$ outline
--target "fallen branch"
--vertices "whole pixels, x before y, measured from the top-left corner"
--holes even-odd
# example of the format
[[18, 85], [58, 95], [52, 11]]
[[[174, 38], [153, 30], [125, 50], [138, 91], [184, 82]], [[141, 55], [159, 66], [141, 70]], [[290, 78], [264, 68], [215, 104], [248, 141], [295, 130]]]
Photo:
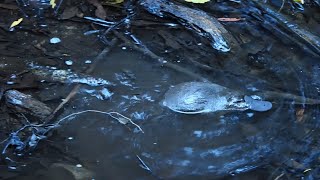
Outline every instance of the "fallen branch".
[[116, 32], [118, 31], [113, 31], [113, 33], [127, 45], [134, 49], [134, 50], [139, 51], [155, 60], [163, 66], [166, 67], [170, 68], [187, 75], [193, 78], [202, 81], [207, 82], [209, 81], [205, 78], [187, 69], [172, 63], [157, 55], [150, 50], [144, 45], [143, 46], [142, 42], [139, 42], [139, 45], [137, 45], [133, 43], [128, 39], [120, 33]]
[[162, 17], [165, 15], [176, 18], [179, 21], [185, 22], [184, 27], [187, 23], [188, 29], [192, 29], [201, 35], [205, 32], [204, 34], [209, 38], [211, 42], [211, 46], [215, 49], [222, 52], [227, 52], [234, 48], [238, 50], [238, 44], [231, 34], [230, 34], [218, 20], [201, 10], [180, 5], [171, 1], [161, 0], [139, 0], [140, 4], [150, 13], [160, 17]]
[[[268, 16], [272, 17], [273, 18], [277, 21], [277, 25], [279, 25], [287, 36], [285, 36], [304, 50], [304, 46], [307, 46], [311, 53], [316, 56], [320, 56], [320, 40], [319, 36], [316, 35], [311, 32], [305, 27], [300, 26], [292, 21], [290, 18], [278, 12], [272, 8], [272, 7], [265, 3], [263, 5], [260, 1], [256, 0], [253, 0], [255, 1], [251, 1], [263, 12], [267, 12], [265, 13], [269, 16], [263, 15], [265, 16], [264, 21], [271, 24], [274, 24], [274, 21], [269, 20]], [[272, 28], [270, 27], [272, 29], [269, 29], [272, 33], [277, 32], [277, 30], [273, 25]]]

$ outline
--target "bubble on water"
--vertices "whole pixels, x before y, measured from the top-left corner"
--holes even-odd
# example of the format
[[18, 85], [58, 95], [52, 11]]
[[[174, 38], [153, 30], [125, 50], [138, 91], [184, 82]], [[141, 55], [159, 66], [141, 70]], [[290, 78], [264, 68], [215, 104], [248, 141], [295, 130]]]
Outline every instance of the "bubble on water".
[[73, 63], [73, 61], [71, 60], [66, 60], [65, 63], [66, 65], [71, 66]]
[[91, 64], [93, 62], [91, 60], [87, 60], [86, 59], [85, 64]]
[[54, 37], [50, 39], [50, 43], [52, 44], [56, 44], [61, 42], [61, 39], [56, 37]]
[[139, 120], [143, 120], [147, 118], [147, 114], [144, 112], [134, 112], [133, 114], [132, 112], [132, 116], [136, 119]]
[[194, 135], [199, 138], [202, 136], [202, 131], [197, 130], [193, 132]]
[[103, 88], [100, 92], [101, 92], [101, 96], [102, 95], [104, 99], [107, 99], [111, 97], [114, 93], [110, 92], [107, 88]]
[[181, 161], [180, 161], [179, 165], [184, 166], [188, 166], [191, 162], [188, 160], [183, 160]]
[[8, 65], [6, 64], [0, 64], [0, 68], [2, 68]]
[[183, 149], [186, 154], [188, 155], [192, 155], [193, 151], [193, 148], [189, 147], [184, 147]]
[[248, 118], [249, 117], [253, 117], [254, 113], [247, 113]]
[[8, 169], [12, 170], [16, 170], [18, 168], [15, 166], [8, 166]]
[[153, 102], [156, 100], [153, 100], [151, 96], [147, 94], [144, 94], [144, 96], [143, 94], [141, 98], [148, 101]]
[[249, 90], [254, 91], [258, 91], [258, 89], [256, 87], [250, 86], [246, 88]]

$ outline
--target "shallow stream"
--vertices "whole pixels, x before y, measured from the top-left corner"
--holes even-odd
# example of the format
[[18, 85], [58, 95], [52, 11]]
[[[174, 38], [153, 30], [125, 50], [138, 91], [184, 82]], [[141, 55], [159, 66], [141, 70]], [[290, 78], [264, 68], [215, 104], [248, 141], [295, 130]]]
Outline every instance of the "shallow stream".
[[[104, 179], [192, 179], [196, 178], [209, 179], [221, 178], [234, 179], [274, 179], [283, 173], [292, 172], [292, 176], [309, 178], [320, 177], [319, 163], [320, 159], [319, 133], [320, 117], [319, 105], [305, 105], [280, 96], [270, 100], [274, 103], [272, 109], [266, 112], [244, 111], [234, 111], [189, 115], [179, 114], [161, 105], [165, 92], [174, 85], [184, 82], [200, 81], [185, 74], [161, 65], [155, 60], [136, 51], [125, 45], [118, 45], [100, 62], [91, 75], [113, 82], [113, 86], [92, 86], [82, 85], [78, 93], [63, 110], [58, 119], [70, 114], [91, 109], [107, 112], [117, 112], [128, 117], [143, 129], [143, 134], [136, 126], [122, 124], [106, 115], [97, 113], [87, 113], [75, 116], [67, 120], [50, 134], [49, 138], [42, 141], [33, 152], [25, 157], [14, 159], [14, 168], [0, 176], [9, 179], [27, 179], [44, 178], [69, 179], [71, 172], [79, 173], [81, 178]], [[303, 50], [293, 45], [284, 44], [269, 32], [256, 28], [262, 36], [251, 37], [247, 30], [253, 25], [240, 22], [237, 24], [225, 23], [231, 31], [237, 29], [245, 42], [242, 47], [242, 51], [247, 53], [217, 55], [206, 40], [202, 39], [188, 31], [179, 29], [169, 30], [164, 27], [158, 29], [140, 30], [134, 33], [159, 56], [164, 56], [171, 62], [185, 68], [214, 83], [236, 90], [251, 92], [276, 91], [314, 99], [320, 99], [320, 59], [310, 55]], [[74, 64], [69, 66], [63, 62], [69, 58], [57, 60], [36, 60], [33, 54], [28, 54], [28, 58], [20, 58], [4, 57], [0, 67], [8, 74], [20, 72], [32, 62], [42, 65], [53, 66], [59, 69], [70, 69], [74, 72], [82, 72], [91, 65], [85, 61], [92, 60], [99, 53], [102, 46], [94, 36], [84, 37], [83, 32], [89, 30], [87, 26], [75, 25], [70, 22], [65, 22], [52, 34], [61, 36], [62, 45], [47, 45], [48, 51], [57, 52], [69, 51]], [[37, 97], [44, 102], [55, 104], [65, 97], [74, 85], [37, 82], [42, 88], [32, 92]], [[171, 49], [166, 47], [164, 40], [154, 34], [161, 30], [169, 32], [178, 39], [185, 41], [189, 48]], [[212, 68], [206, 71], [194, 65], [190, 59]], [[20, 32], [17, 37], [23, 37], [26, 42], [31, 43], [33, 38]], [[67, 170], [66, 164], [74, 166], [76, 170]], [[52, 166], [55, 162], [62, 164], [59, 168]], [[7, 166], [2, 164], [1, 171], [5, 171]], [[5, 67], [16, 67], [15, 72]], [[81, 174], [83, 168], [89, 176]], [[2, 160], [10, 164], [10, 160]]]

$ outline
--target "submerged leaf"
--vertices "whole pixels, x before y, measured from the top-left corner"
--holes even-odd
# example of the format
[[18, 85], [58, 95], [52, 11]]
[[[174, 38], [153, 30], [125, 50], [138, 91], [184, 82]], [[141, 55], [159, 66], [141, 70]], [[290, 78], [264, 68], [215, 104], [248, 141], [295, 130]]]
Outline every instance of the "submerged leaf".
[[211, 1], [209, 0], [185, 0], [186, 2], [199, 3], [205, 3]]
[[10, 28], [14, 27], [20, 24], [23, 20], [23, 18], [19, 18], [19, 19], [13, 22], [10, 26]]
[[300, 108], [296, 110], [296, 118], [297, 122], [301, 122], [299, 123], [303, 122], [305, 110], [304, 108]]

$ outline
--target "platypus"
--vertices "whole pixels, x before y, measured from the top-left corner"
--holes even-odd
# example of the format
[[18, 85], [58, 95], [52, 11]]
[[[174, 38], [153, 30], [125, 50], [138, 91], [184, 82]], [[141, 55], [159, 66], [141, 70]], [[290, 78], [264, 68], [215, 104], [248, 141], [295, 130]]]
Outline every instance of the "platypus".
[[261, 92], [257, 92], [257, 94], [250, 94], [228, 88], [214, 83], [206, 82], [186, 82], [177, 85], [169, 89], [165, 94], [164, 100], [162, 101], [163, 105], [176, 112], [187, 114], [209, 113], [219, 111], [243, 111], [248, 109], [261, 112], [270, 110], [272, 107], [272, 103], [268, 101], [254, 98], [252, 97], [259, 97], [261, 93], [265, 99], [277, 99], [275, 98], [291, 99], [297, 101], [297, 104], [320, 104], [320, 100], [310, 99], [285, 93], [281, 93], [269, 91]]

